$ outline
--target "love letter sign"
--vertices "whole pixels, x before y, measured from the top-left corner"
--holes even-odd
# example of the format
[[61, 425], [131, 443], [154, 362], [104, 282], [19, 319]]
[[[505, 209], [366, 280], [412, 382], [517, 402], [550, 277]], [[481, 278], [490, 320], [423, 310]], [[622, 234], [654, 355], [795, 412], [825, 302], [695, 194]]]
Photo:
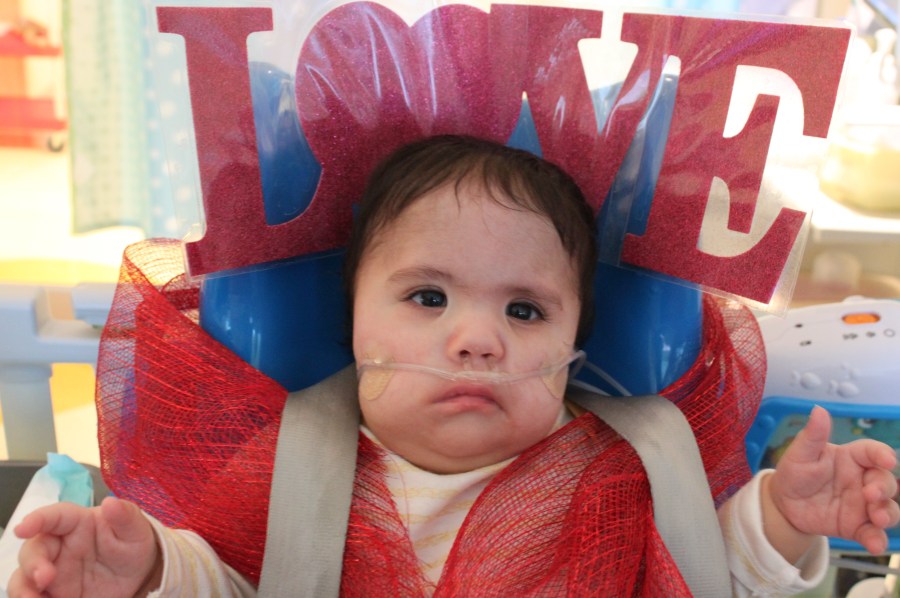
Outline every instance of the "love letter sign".
[[780, 97], [759, 95], [740, 133], [725, 137], [725, 125], [738, 66], [756, 66], [781, 71], [795, 83], [803, 102], [803, 135], [826, 137], [851, 32], [848, 28], [627, 12], [621, 18], [621, 41], [636, 45], [637, 52], [606, 120], [599, 125], [578, 42], [603, 38], [603, 10], [508, 4], [491, 5], [489, 12], [467, 5], [439, 6], [409, 23], [388, 7], [370, 2], [343, 4], [317, 19], [302, 42], [295, 70], [296, 104], [300, 124], [322, 174], [307, 208], [291, 221], [273, 225], [266, 223], [256, 147], [247, 45], [249, 34], [274, 29], [270, 8], [158, 7], [158, 31], [184, 36], [206, 227], [202, 238], [186, 243], [188, 266], [193, 276], [235, 269], [340, 248], [346, 243], [354, 204], [373, 165], [402, 143], [432, 134], [465, 133], [507, 142], [520, 117], [525, 94], [543, 155], [574, 175], [593, 207], [599, 212], [670, 57], [677, 57], [681, 65], [667, 139], [646, 227], [642, 233], [625, 235], [620, 261], [766, 304], [771, 299], [806, 216], [803, 212], [782, 207], [758, 242], [742, 254], [726, 257], [709, 254], [699, 248], [701, 226], [714, 178], [727, 184], [730, 202], [727, 227], [748, 234], [755, 213]]

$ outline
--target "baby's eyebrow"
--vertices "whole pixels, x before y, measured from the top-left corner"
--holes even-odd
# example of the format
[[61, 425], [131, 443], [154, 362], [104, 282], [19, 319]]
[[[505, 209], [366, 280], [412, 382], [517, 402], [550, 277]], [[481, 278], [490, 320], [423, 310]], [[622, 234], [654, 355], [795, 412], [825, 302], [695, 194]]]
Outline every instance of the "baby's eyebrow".
[[442, 270], [429, 266], [412, 266], [414, 267], [404, 268], [396, 271], [389, 276], [388, 281], [395, 283], [403, 283], [413, 281], [421, 281], [422, 279], [452, 282], [454, 278], [450, 274]]

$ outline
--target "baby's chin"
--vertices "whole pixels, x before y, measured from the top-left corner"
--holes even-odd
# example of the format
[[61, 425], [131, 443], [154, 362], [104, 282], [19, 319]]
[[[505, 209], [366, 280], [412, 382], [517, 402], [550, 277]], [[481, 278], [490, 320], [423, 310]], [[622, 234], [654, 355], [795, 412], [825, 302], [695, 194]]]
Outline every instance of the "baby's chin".
[[502, 440], [490, 434], [474, 435], [467, 431], [444, 430], [433, 434], [426, 440], [402, 442], [393, 447], [385, 445], [403, 458], [422, 469], [441, 474], [451, 474], [471, 471], [506, 461], [518, 455], [531, 446], [544, 438], [546, 434], [535, 433], [531, 436]]
[[468, 472], [504, 462], [514, 457], [519, 453], [507, 455], [492, 454], [458, 455], [450, 455], [442, 453], [417, 453], [408, 457], [403, 457], [418, 468], [437, 474], [448, 475]]

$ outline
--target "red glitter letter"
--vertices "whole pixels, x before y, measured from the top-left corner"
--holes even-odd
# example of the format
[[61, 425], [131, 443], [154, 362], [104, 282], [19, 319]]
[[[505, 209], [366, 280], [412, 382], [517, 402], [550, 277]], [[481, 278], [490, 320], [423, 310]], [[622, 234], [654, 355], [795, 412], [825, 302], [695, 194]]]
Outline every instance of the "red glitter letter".
[[489, 13], [464, 5], [448, 5], [432, 10], [410, 26], [387, 7], [362, 1], [341, 6], [325, 15], [307, 37], [300, 55], [296, 79], [298, 111], [307, 139], [322, 168], [320, 184], [313, 201], [302, 216], [311, 224], [308, 239], [318, 250], [343, 245], [349, 232], [350, 206], [357, 201], [372, 166], [398, 146], [421, 137], [443, 133], [465, 133], [506, 143], [514, 129], [522, 107], [522, 93], [526, 93], [544, 156], [571, 171], [595, 207], [599, 207], [644, 110], [634, 111], [635, 119], [618, 118], [619, 144], [599, 143], [596, 120], [578, 48], [579, 40], [600, 36], [601, 12], [557, 7], [494, 5]]
[[297, 256], [297, 238], [302, 239], [302, 222], [297, 219], [273, 227], [266, 224], [252, 107], [246, 39], [251, 32], [272, 30], [272, 14], [269, 8], [225, 8], [159, 7], [157, 11], [160, 31], [179, 34], [185, 38], [186, 53], [206, 227], [203, 238], [186, 244], [188, 267], [192, 275], [199, 275]]
[[648, 50], [651, 57], [677, 56], [682, 60], [677, 96], [667, 145], [646, 231], [642, 236], [626, 236], [622, 254], [622, 261], [762, 302], [770, 301], [803, 221], [804, 213], [784, 208], [764, 236], [751, 250], [734, 257], [713, 256], [697, 249], [700, 230], [713, 177], [720, 177], [729, 187], [731, 203], [729, 229], [747, 233], [752, 220], [779, 99], [761, 95], [741, 134], [727, 139], [722, 137], [737, 65], [749, 65], [778, 69], [791, 77], [798, 86], [804, 101], [804, 135], [825, 137], [830, 122], [849, 36], [848, 29], [651, 15], [626, 15], [623, 24], [623, 40], [640, 41], [642, 53]]

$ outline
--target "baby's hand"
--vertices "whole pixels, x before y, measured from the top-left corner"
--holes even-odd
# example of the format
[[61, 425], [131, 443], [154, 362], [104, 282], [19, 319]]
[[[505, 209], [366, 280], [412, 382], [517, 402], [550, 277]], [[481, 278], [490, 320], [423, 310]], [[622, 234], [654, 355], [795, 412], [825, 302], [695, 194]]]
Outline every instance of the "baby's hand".
[[11, 598], [90, 596], [134, 596], [158, 571], [159, 552], [151, 525], [134, 504], [108, 497], [101, 506], [88, 509], [67, 503], [60, 503], [39, 509], [27, 515], [14, 531], [17, 536], [26, 540], [19, 553], [19, 566], [10, 579], [8, 591]]
[[843, 445], [829, 444], [831, 420], [826, 410], [815, 406], [805, 428], [799, 433], [778, 463], [769, 485], [772, 501], [785, 519], [797, 530], [809, 534], [831, 536], [856, 541], [872, 554], [883, 553], [887, 547], [887, 536], [884, 530], [897, 524], [900, 519], [900, 508], [893, 498], [897, 493], [898, 483], [892, 471], [898, 460], [892, 448], [880, 442], [866, 439]]

